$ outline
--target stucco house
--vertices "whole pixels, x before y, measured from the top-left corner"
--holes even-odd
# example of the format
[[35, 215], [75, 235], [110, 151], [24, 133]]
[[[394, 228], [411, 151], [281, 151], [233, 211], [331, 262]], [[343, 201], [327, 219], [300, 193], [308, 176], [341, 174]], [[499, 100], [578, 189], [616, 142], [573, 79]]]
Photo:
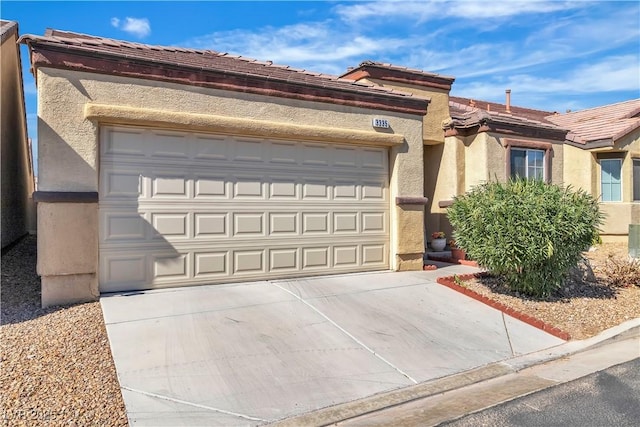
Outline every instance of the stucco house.
[[565, 157], [564, 166], [565, 181], [589, 192], [599, 199], [601, 208], [606, 216], [602, 229], [602, 241], [626, 241], [630, 224], [640, 224], [640, 98], [624, 102], [573, 112], [549, 116], [547, 120], [569, 130], [564, 146]]
[[554, 113], [512, 106], [510, 102], [510, 92], [506, 92], [506, 103], [502, 104], [449, 96], [453, 78], [390, 64], [367, 61], [345, 73], [342, 77], [373, 83], [379, 86], [404, 91], [430, 100], [427, 114], [424, 118], [424, 186], [427, 199], [425, 228], [428, 240], [429, 232], [442, 231], [451, 236], [452, 229], [446, 215], [446, 209], [451, 203], [454, 196], [463, 194], [480, 183], [496, 179], [502, 181], [514, 175], [539, 178], [552, 183], [563, 183], [563, 145], [567, 131], [546, 118]]
[[34, 190], [34, 179], [30, 144], [27, 132], [20, 52], [17, 42], [18, 38], [18, 24], [12, 21], [0, 20], [0, 31], [1, 43], [0, 47], [1, 67], [0, 83], [1, 103], [1, 120], [0, 124], [1, 138], [1, 235], [0, 241], [3, 249], [7, 247], [29, 232], [35, 232], [35, 207], [31, 198]]
[[28, 46], [38, 88], [39, 188], [34, 197], [38, 203], [38, 271], [42, 279], [42, 304], [47, 305], [95, 299], [104, 292], [375, 270], [420, 270], [430, 231], [452, 231], [445, 212], [454, 197], [485, 181], [520, 176], [580, 187], [598, 195], [607, 193], [603, 205], [610, 216], [604, 230], [605, 237], [624, 235], [616, 219], [619, 211], [626, 221], [637, 221], [635, 183], [640, 175], [638, 100], [581, 113], [561, 114], [513, 106], [507, 90], [504, 104], [449, 96], [455, 78], [389, 64], [367, 61], [337, 77], [211, 51], [155, 46], [49, 29], [44, 36], [24, 35], [21, 41]]
[[38, 225], [38, 272], [42, 280], [43, 306], [94, 299], [103, 292], [372, 270], [422, 270], [424, 246], [423, 125], [429, 100], [374, 85], [210, 51], [146, 45], [49, 29], [44, 36], [24, 35], [20, 41], [28, 46], [38, 89]]

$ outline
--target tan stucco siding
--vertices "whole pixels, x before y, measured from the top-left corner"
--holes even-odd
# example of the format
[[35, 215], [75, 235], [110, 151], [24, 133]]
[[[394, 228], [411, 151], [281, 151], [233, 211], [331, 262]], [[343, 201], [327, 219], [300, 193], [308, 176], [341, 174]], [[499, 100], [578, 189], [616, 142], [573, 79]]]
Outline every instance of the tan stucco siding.
[[592, 153], [583, 149], [565, 144], [563, 150], [564, 159], [563, 166], [564, 181], [565, 185], [570, 185], [576, 189], [582, 189], [592, 194], [596, 195], [594, 185], [595, 169], [596, 165]]
[[[473, 187], [485, 182], [489, 179], [490, 175], [489, 164], [489, 156], [492, 151], [488, 145], [492, 143], [496, 143], [495, 138], [491, 138], [485, 133], [480, 133], [466, 138], [465, 143], [466, 148], [465, 152], [464, 179], [465, 184], [464, 191], [466, 192], [472, 189]], [[492, 163], [496, 162], [495, 158]]]
[[[84, 108], [87, 103], [92, 103], [201, 114], [206, 114], [274, 122], [372, 132], [371, 118], [382, 117], [390, 119], [394, 134], [402, 134], [407, 142], [398, 161], [413, 162], [406, 153], [416, 137], [420, 138], [421, 126], [415, 126], [419, 118], [415, 116], [359, 109], [351, 107], [276, 98], [167, 83], [152, 82], [136, 79], [41, 68], [38, 70], [39, 98], [39, 121], [41, 157], [39, 184], [42, 191], [97, 191], [97, 123], [84, 118]], [[411, 195], [422, 194], [421, 184], [406, 182], [399, 189], [399, 195]], [[55, 143], [64, 143], [67, 147], [60, 147]]]
[[426, 225], [427, 237], [434, 231], [444, 231], [448, 236], [451, 232], [451, 228], [446, 216], [446, 208], [439, 207], [439, 203], [449, 201], [455, 196], [465, 193], [465, 176], [464, 172], [466, 156], [463, 138], [451, 136], [445, 138], [444, 144], [425, 146], [425, 172], [424, 176], [425, 196], [429, 198], [429, 203], [427, 207]]
[[[422, 116], [313, 102], [278, 98], [145, 80], [44, 68], [37, 70], [39, 90], [39, 189], [43, 191], [98, 191], [99, 149], [99, 127], [104, 124], [135, 124], [131, 122], [145, 117], [151, 121], [136, 124], [190, 130], [190, 122], [201, 132], [221, 132], [219, 125], [232, 126], [226, 131], [259, 136], [260, 125], [264, 124], [265, 134], [285, 138], [329, 142], [338, 141], [350, 143], [389, 146], [390, 174], [391, 268], [396, 269], [418, 269], [422, 268], [423, 238], [423, 210], [409, 206], [395, 206], [397, 196], [423, 197], [423, 182]], [[96, 246], [97, 226], [91, 225], [95, 214], [91, 209], [82, 208], [77, 211], [77, 223], [85, 223], [85, 227], [58, 227], [55, 232], [47, 234], [47, 239], [60, 239], [68, 245], [79, 245], [83, 256], [82, 268], [72, 266], [60, 273], [65, 249], [58, 246], [43, 245], [37, 268], [43, 275], [43, 287], [59, 287], [58, 273], [77, 276], [61, 295], [53, 289], [46, 290], [49, 299], [58, 302], [76, 295], [90, 296], [94, 294], [98, 255]], [[39, 221], [40, 228], [50, 226], [63, 212], [62, 204], [54, 207], [42, 202], [38, 210], [44, 214]], [[372, 118], [386, 118], [391, 126], [390, 133], [381, 134], [372, 127]], [[91, 104], [104, 106], [101, 115], [91, 111]], [[67, 239], [68, 233], [74, 233], [76, 239]]]
[[13, 36], [6, 39], [1, 46], [1, 74], [0, 79], [1, 103], [0, 110], [2, 115], [0, 128], [1, 134], [1, 192], [2, 196], [1, 211], [2, 229], [1, 238], [2, 247], [6, 246], [29, 231], [34, 231], [30, 225], [30, 219], [34, 216], [31, 195], [33, 191], [33, 177], [31, 166], [30, 152], [28, 148], [21, 69], [19, 61], [19, 54], [16, 43], [17, 37]]
[[431, 199], [425, 221], [427, 232], [442, 231], [450, 235], [452, 228], [446, 216], [446, 208], [440, 208], [437, 203], [450, 200], [455, 196], [463, 194], [471, 190], [476, 186], [489, 181], [505, 182], [508, 178], [506, 139], [512, 144], [525, 143], [540, 143], [551, 144], [552, 148], [550, 152], [551, 182], [562, 185], [564, 156], [562, 144], [545, 140], [497, 135], [485, 132], [464, 137], [460, 136], [449, 136], [445, 138], [445, 144], [438, 146], [425, 146], [425, 196]]
[[424, 87], [413, 85], [387, 81], [378, 79], [371, 79], [366, 80], [381, 86], [413, 94], [414, 96], [430, 100], [424, 120], [423, 135], [424, 143], [429, 145], [436, 144], [440, 144], [444, 142], [444, 133], [442, 129], [442, 121], [449, 119], [449, 91], [445, 89], [432, 88], [428, 89]]
[[625, 241], [628, 233], [628, 224], [640, 224], [640, 202], [633, 201], [633, 159], [640, 159], [640, 130], [636, 130], [616, 141], [614, 146], [606, 148], [600, 148], [593, 151], [569, 145], [564, 145], [564, 180], [566, 185], [571, 185], [576, 188], [581, 188], [600, 200], [601, 196], [601, 171], [600, 160], [604, 158], [622, 158], [622, 202], [601, 202], [600, 207], [605, 216], [605, 220], [601, 228], [602, 237], [604, 241]]

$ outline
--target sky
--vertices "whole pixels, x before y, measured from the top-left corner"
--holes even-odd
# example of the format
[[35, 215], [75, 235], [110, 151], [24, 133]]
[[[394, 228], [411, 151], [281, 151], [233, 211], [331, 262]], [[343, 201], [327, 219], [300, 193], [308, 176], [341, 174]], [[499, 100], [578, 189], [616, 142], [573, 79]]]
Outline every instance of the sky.
[[[19, 22], [20, 34], [44, 34], [46, 27], [155, 45], [179, 46], [225, 52], [315, 71], [339, 75], [369, 59], [455, 77], [451, 95], [504, 103], [506, 89], [511, 89], [512, 105], [552, 111], [580, 110], [640, 97], [640, 1], [515, 1], [467, 0], [447, 1], [433, 0], [411, 1], [248, 1], [150, 2], [111, 1], [105, 2], [53, 1], [32, 2], [1, 0], [0, 18]], [[30, 137], [37, 141], [36, 126], [37, 110], [36, 87], [29, 69], [28, 50], [22, 46], [23, 75]]]

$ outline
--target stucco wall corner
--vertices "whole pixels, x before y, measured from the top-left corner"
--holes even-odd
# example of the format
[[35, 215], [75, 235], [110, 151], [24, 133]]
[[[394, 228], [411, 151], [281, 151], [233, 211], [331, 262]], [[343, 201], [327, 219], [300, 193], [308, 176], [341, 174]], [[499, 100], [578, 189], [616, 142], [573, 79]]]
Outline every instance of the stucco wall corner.
[[40, 276], [57, 276], [87, 274], [93, 274], [97, 273], [98, 255], [98, 205], [94, 203], [38, 203], [38, 248], [37, 271]]
[[78, 275], [48, 276], [41, 276], [41, 303], [43, 308], [56, 305], [63, 305], [83, 302], [96, 301], [99, 297], [98, 282], [96, 274], [82, 274]]
[[[397, 224], [396, 225], [397, 236], [398, 240], [396, 254], [401, 257], [407, 255], [418, 254], [422, 255], [425, 246], [424, 239], [424, 206], [419, 204], [406, 204], [397, 206], [396, 211]], [[420, 265], [420, 269], [423, 267]]]

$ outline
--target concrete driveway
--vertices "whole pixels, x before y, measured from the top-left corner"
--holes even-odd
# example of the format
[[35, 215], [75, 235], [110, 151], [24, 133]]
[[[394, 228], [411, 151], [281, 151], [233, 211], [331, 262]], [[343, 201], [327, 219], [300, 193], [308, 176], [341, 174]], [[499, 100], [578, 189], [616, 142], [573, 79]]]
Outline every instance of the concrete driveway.
[[131, 425], [209, 425], [260, 425], [325, 407], [408, 386], [557, 345], [563, 341], [436, 283], [436, 277], [477, 271], [470, 267], [455, 265], [428, 272], [384, 272], [327, 276], [302, 279], [191, 287], [105, 296], [101, 299], [108, 335]]

